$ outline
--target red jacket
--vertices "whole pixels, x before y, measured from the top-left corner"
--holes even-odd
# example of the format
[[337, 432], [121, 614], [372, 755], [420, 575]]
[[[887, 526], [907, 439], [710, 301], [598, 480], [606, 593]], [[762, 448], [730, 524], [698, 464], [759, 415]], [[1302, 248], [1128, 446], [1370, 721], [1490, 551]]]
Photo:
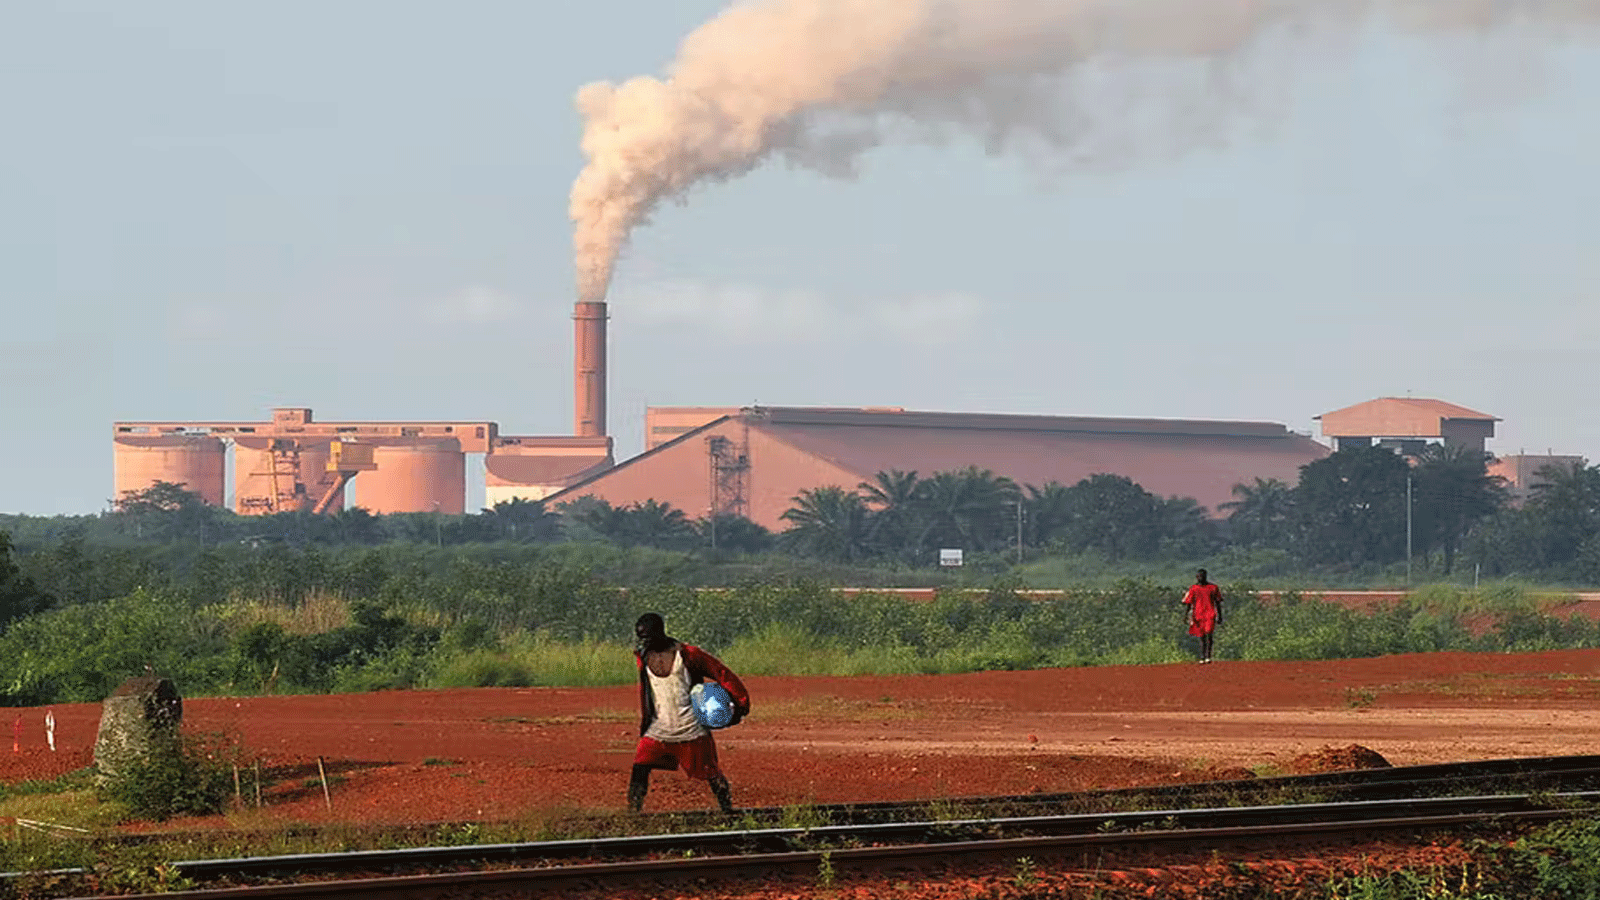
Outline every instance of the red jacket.
[[1220, 622], [1222, 597], [1220, 589], [1215, 583], [1194, 584], [1187, 591], [1182, 602], [1191, 607], [1190, 613], [1195, 622], [1208, 623]]
[[[736, 674], [715, 657], [695, 646], [675, 641], [677, 650], [682, 654], [692, 685], [701, 683], [709, 679], [721, 685], [728, 693], [734, 704], [738, 719], [749, 713], [750, 701], [748, 691]], [[655, 717], [653, 693], [650, 689], [643, 655], [636, 653], [636, 663], [640, 685], [641, 720], [640, 731], [641, 736], [647, 732]]]

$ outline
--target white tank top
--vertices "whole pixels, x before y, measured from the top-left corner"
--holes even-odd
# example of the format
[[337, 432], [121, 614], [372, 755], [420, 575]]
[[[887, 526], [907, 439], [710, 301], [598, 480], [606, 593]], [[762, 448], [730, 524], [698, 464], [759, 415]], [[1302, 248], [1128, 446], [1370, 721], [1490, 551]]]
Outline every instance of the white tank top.
[[654, 699], [655, 717], [645, 735], [660, 742], [675, 743], [694, 740], [709, 733], [694, 715], [690, 698], [690, 678], [680, 649], [674, 656], [673, 667], [666, 677], [657, 676], [646, 664], [645, 668]]

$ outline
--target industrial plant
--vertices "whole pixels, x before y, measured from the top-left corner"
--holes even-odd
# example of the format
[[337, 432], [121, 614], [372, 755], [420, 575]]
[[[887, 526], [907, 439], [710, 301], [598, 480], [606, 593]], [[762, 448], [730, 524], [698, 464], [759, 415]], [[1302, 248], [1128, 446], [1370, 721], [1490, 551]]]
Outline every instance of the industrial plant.
[[[1192, 497], [1217, 516], [1237, 484], [1271, 478], [1294, 484], [1301, 466], [1328, 455], [1330, 447], [1278, 423], [925, 412], [893, 407], [651, 407], [646, 412], [646, 449], [618, 465], [607, 429], [607, 307], [603, 302], [579, 302], [574, 309], [574, 434], [555, 436], [503, 436], [496, 421], [317, 421], [309, 407], [275, 408], [269, 421], [123, 422], [114, 423], [114, 496], [120, 499], [160, 482], [178, 483], [210, 505], [231, 505], [242, 516], [301, 511], [324, 514], [357, 505], [373, 513], [466, 513], [466, 454], [482, 454], [487, 505], [521, 498], [559, 503], [591, 495], [618, 506], [654, 500], [677, 507], [693, 518], [734, 514], [776, 530], [799, 492], [829, 485], [851, 487], [893, 469], [930, 474], [976, 466], [1025, 484], [1073, 483], [1099, 472], [1125, 476], [1157, 495]], [[1318, 416], [1324, 436], [1338, 448], [1379, 444], [1412, 455], [1432, 441], [1483, 451], [1498, 418], [1435, 399], [1381, 398]], [[1581, 462], [1581, 457], [1516, 455], [1495, 460], [1491, 467], [1520, 498], [1543, 465]]]
[[503, 436], [494, 421], [319, 422], [309, 408], [275, 408], [270, 421], [118, 422], [114, 424], [114, 496], [119, 499], [163, 481], [182, 485], [208, 504], [224, 506], [229, 495], [229, 456], [231, 448], [233, 511], [246, 516], [296, 511], [335, 513], [350, 503], [374, 513], [433, 512], [456, 515], [466, 512], [466, 453], [483, 454], [488, 504], [516, 498], [541, 499], [613, 466], [612, 439], [606, 434], [606, 304], [590, 302], [575, 306], [575, 432], [569, 436]]

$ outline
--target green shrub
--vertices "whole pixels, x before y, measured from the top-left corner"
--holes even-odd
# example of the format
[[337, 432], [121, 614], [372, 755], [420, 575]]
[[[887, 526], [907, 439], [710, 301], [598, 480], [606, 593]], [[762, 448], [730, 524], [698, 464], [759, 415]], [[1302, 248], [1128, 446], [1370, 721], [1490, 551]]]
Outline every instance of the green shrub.
[[163, 820], [179, 815], [206, 815], [220, 812], [233, 786], [233, 771], [241, 756], [238, 743], [222, 735], [196, 735], [184, 733], [169, 743], [156, 745], [148, 754], [128, 761], [116, 775], [104, 779], [99, 789], [103, 798], [124, 805], [135, 818]]
[[1538, 830], [1507, 847], [1487, 846], [1491, 861], [1488, 881], [1506, 896], [1568, 900], [1593, 900], [1600, 897], [1600, 820], [1585, 819], [1557, 823]]
[[438, 662], [428, 682], [429, 687], [442, 688], [491, 687], [530, 687], [538, 683], [536, 674], [532, 668], [508, 652], [492, 650], [474, 650], [444, 658]]
[[518, 634], [503, 640], [499, 649], [483, 649], [468, 651], [447, 651], [435, 656], [431, 671], [421, 684], [434, 688], [472, 687], [581, 686], [606, 686], [630, 683], [635, 677], [631, 645], [612, 642], [585, 640], [563, 642], [542, 632], [533, 634]]
[[1111, 651], [1099, 660], [1099, 664], [1108, 665], [1148, 665], [1189, 661], [1193, 659], [1193, 654], [1183, 651], [1171, 637], [1151, 637], [1139, 643], [1124, 646]]
[[914, 649], [902, 645], [845, 647], [835, 640], [811, 634], [795, 623], [774, 622], [766, 625], [754, 633], [738, 639], [721, 656], [722, 660], [741, 675], [812, 675], [843, 676], [867, 674], [914, 674], [924, 670]]

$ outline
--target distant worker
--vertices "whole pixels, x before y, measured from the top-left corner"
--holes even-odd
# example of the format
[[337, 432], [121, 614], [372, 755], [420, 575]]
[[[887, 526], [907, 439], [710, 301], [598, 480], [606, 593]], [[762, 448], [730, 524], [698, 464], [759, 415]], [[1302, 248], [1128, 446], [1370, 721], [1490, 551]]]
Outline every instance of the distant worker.
[[698, 720], [691, 697], [692, 687], [709, 679], [725, 689], [735, 708], [729, 725], [736, 724], [750, 711], [749, 694], [740, 679], [715, 657], [695, 646], [684, 644], [665, 633], [662, 615], [647, 612], [636, 621], [636, 659], [640, 684], [641, 724], [628, 792], [629, 809], [641, 812], [652, 769], [682, 769], [687, 777], [706, 780], [723, 813], [733, 812], [729, 783], [719, 767], [712, 731]]
[[1202, 568], [1196, 572], [1196, 583], [1189, 588], [1183, 598], [1182, 603], [1187, 607], [1186, 618], [1189, 634], [1198, 637], [1200, 641], [1200, 663], [1212, 662], [1213, 639], [1216, 626], [1221, 625], [1223, 597], [1219, 587], [1209, 582], [1206, 570]]

